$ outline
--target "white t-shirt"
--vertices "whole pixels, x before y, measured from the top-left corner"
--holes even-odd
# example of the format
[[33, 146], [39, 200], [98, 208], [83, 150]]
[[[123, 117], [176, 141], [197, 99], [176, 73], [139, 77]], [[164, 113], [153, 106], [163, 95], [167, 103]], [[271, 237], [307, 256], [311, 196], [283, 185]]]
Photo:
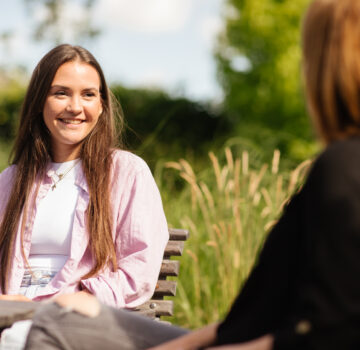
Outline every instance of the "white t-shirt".
[[[55, 184], [41, 201], [38, 206], [33, 228], [32, 235], [30, 254], [28, 259], [31, 270], [25, 272], [20, 292], [31, 299], [36, 296], [38, 288], [46, 285], [57, 272], [63, 267], [69, 256], [70, 250], [72, 229], [76, 205], [79, 193], [79, 187], [75, 185], [76, 174], [82, 163], [78, 159], [62, 163], [51, 163], [51, 167], [55, 172], [53, 179], [53, 184]], [[63, 174], [62, 178], [59, 182], [59, 178], [59, 174]]]

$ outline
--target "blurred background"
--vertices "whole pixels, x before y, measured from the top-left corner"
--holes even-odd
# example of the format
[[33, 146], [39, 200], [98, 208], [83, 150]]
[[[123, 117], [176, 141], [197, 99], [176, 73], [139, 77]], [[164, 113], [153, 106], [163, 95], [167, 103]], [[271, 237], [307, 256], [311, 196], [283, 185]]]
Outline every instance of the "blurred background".
[[9, 153], [16, 129], [20, 107], [31, 72], [43, 55], [55, 45], [63, 42], [82, 45], [91, 51], [101, 64], [112, 90], [122, 106], [127, 125], [126, 138], [128, 148], [145, 159], [152, 169], [163, 196], [164, 205], [170, 226], [190, 229], [191, 236], [182, 260], [182, 269], [176, 302], [176, 323], [190, 327], [197, 327], [222, 317], [246, 277], [266, 234], [278, 216], [284, 203], [302, 181], [308, 162], [319, 150], [307, 113], [302, 90], [300, 50], [300, 33], [301, 19], [309, 0], [22, 0], [1, 1], [2, 5], [0, 15], [0, 171], [7, 166]]

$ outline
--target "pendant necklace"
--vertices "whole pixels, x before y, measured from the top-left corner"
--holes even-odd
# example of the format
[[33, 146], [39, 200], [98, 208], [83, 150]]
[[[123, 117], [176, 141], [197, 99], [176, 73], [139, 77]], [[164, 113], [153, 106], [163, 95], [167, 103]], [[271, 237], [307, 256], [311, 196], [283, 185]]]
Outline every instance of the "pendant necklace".
[[56, 175], [58, 178], [59, 179], [55, 181], [53, 177], [52, 178], [54, 183], [53, 184], [51, 187], [53, 191], [55, 189], [57, 184], [74, 168], [80, 161], [80, 159], [78, 159], [73, 165], [64, 172], [59, 174], [55, 171], [54, 171]]

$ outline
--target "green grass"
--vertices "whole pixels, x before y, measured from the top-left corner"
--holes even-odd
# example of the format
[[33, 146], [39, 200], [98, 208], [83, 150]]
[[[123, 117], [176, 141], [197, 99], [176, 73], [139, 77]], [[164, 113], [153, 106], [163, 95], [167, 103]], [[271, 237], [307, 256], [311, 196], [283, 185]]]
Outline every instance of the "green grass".
[[192, 166], [185, 159], [165, 164], [163, 178], [169, 179], [169, 170], [173, 177], [184, 181], [184, 188], [179, 192], [173, 191], [165, 181], [160, 180], [165, 209], [170, 226], [190, 229], [191, 237], [185, 244], [185, 248], [181, 261], [181, 267], [177, 293], [175, 300], [175, 316], [174, 323], [185, 327], [196, 328], [223, 318], [248, 275], [267, 233], [281, 213], [284, 204], [299, 186], [311, 161], [305, 161], [293, 170], [279, 170], [280, 152], [275, 150], [271, 163], [253, 165], [246, 150], [236, 159], [229, 148], [226, 148], [224, 154], [215, 155], [209, 152], [208, 168], [199, 173], [195, 173]]

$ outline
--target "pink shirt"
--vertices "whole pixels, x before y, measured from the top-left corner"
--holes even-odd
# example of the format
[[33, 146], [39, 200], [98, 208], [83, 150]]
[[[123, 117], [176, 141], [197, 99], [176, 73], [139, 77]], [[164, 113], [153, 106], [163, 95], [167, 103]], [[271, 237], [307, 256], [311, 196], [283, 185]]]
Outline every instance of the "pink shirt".
[[[113, 272], [107, 268], [99, 275], [83, 280], [82, 277], [92, 269], [92, 258], [88, 243], [88, 235], [85, 222], [86, 218], [85, 212], [88, 206], [89, 197], [88, 186], [82, 170], [77, 174], [76, 185], [81, 188], [75, 211], [69, 258], [63, 267], [50, 282], [34, 300], [41, 300], [58, 294], [69, 293], [79, 291], [79, 282], [102, 302], [115, 307], [134, 307], [143, 303], [151, 297], [155, 288], [163, 256], [164, 250], [168, 240], [168, 229], [159, 192], [152, 175], [146, 163], [136, 155], [122, 150], [116, 150], [113, 155], [113, 160], [111, 182], [111, 197], [113, 224], [112, 232], [117, 254], [118, 262], [117, 271]], [[33, 210], [28, 216], [24, 234], [24, 250], [27, 257], [30, 251], [32, 229], [37, 208], [40, 202], [51, 188], [53, 171], [48, 169], [46, 176], [42, 179]], [[25, 262], [21, 253], [19, 225], [15, 243], [14, 256], [11, 272], [9, 276], [9, 287], [8, 294], [18, 294], [21, 282], [25, 269]], [[16, 166], [11, 166], [0, 173], [0, 220], [4, 213], [11, 189]]]

